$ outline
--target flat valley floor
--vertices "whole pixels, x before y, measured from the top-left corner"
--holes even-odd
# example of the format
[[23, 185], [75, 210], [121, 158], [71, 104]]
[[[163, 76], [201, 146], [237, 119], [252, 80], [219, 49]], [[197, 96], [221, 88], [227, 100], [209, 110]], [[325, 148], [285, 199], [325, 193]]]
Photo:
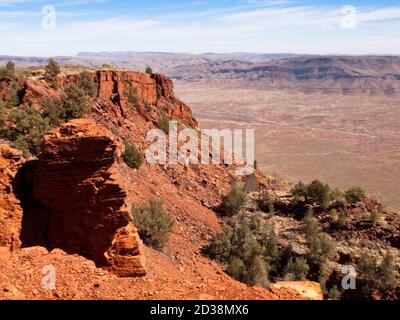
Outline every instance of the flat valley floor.
[[260, 169], [269, 175], [274, 175], [294, 183], [300, 180], [308, 182], [316, 178], [328, 183], [333, 187], [348, 188], [357, 184], [384, 203], [386, 209], [400, 210], [400, 96], [373, 96], [329, 94], [309, 94], [280, 90], [227, 87], [212, 84], [190, 84], [177, 82], [176, 87], [177, 96], [191, 107], [202, 128], [254, 128], [256, 132], [256, 157]]

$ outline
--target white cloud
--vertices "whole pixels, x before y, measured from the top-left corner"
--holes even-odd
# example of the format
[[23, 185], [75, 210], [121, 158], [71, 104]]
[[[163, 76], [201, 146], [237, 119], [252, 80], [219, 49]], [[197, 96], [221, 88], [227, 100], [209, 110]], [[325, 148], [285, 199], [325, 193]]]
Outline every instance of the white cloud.
[[[221, 52], [236, 51], [316, 53], [345, 53], [352, 54], [377, 52], [384, 53], [400, 53], [399, 30], [400, 7], [373, 9], [358, 8], [358, 27], [354, 30], [344, 30], [340, 28], [343, 17], [342, 8], [312, 6], [288, 5], [289, 1], [256, 1], [265, 5], [256, 8], [249, 9], [248, 5], [233, 7], [226, 9], [207, 11], [209, 15], [198, 11], [173, 14], [159, 14], [153, 17], [137, 19], [127, 16], [114, 17], [95, 21], [93, 12], [80, 12], [80, 15], [88, 15], [88, 19], [60, 25], [53, 31], [40, 30], [40, 20], [37, 27], [26, 30], [21, 30], [10, 33], [0, 33], [0, 43], [4, 44], [1, 54], [7, 48], [9, 53], [48, 55], [70, 55], [82, 51], [148, 51], [206, 52], [211, 51]], [[78, 10], [68, 12], [59, 12], [59, 16], [79, 15]], [[81, 0], [67, 2], [77, 3]]]

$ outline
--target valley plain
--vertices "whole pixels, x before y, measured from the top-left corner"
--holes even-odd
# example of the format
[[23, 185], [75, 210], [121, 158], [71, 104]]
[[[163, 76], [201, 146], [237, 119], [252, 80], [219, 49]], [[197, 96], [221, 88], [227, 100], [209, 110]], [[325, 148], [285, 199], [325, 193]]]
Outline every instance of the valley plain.
[[240, 85], [240, 87], [213, 83], [193, 83], [178, 81], [175, 86], [178, 97], [190, 105], [202, 128], [254, 128], [256, 132], [256, 156], [258, 167], [267, 174], [296, 183], [300, 180], [308, 182], [318, 178], [334, 187], [346, 188], [356, 185], [363, 187], [372, 195], [383, 202], [387, 209], [400, 210], [400, 188], [398, 183], [400, 179], [400, 95], [352, 95], [315, 93], [310, 94], [280, 89], [263, 89]]

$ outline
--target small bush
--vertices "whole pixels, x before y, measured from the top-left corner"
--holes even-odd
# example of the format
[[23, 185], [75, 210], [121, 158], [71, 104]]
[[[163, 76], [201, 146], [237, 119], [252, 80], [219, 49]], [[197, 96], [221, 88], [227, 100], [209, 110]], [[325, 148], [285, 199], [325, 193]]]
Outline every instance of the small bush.
[[[272, 235], [265, 232], [266, 227], [265, 222], [261, 215], [251, 215], [242, 214], [228, 219], [226, 224], [223, 229], [223, 232], [215, 236], [205, 250], [210, 257], [224, 263], [228, 264], [227, 272], [234, 278], [250, 285], [259, 284], [265, 286], [268, 284], [268, 278], [270, 270], [269, 262], [276, 260], [275, 245], [270, 243], [268, 237]], [[268, 248], [268, 241], [271, 247]], [[275, 237], [272, 242], [276, 241]], [[270, 256], [274, 256], [273, 260]]]
[[338, 213], [336, 209], [331, 209], [329, 212], [329, 216], [331, 220], [332, 221], [337, 222], [338, 220]]
[[131, 168], [135, 169], [139, 169], [143, 163], [144, 160], [142, 155], [138, 149], [135, 146], [127, 144], [125, 146], [125, 150], [122, 156], [126, 164]]
[[271, 264], [273, 264], [277, 263], [280, 257], [280, 254], [279, 250], [278, 241], [273, 227], [270, 227], [265, 234], [264, 239], [262, 239], [262, 243], [264, 248], [264, 256], [266, 260], [267, 261]]
[[366, 195], [365, 194], [364, 190], [359, 187], [352, 187], [352, 188], [345, 192], [345, 198], [348, 203], [354, 204], [356, 203], [364, 200]]
[[319, 232], [320, 228], [315, 218], [314, 219], [313, 211], [310, 209], [306, 214], [303, 220], [303, 221], [305, 225], [305, 234], [308, 239], [313, 237]]
[[393, 257], [390, 252], [386, 254], [382, 262], [379, 264], [376, 257], [364, 251], [357, 264], [357, 273], [358, 277], [357, 286], [357, 291], [359, 291], [364, 299], [372, 299], [378, 292], [384, 300], [385, 297], [393, 297], [393, 293], [399, 285], [396, 275], [396, 269]]
[[57, 126], [65, 120], [65, 114], [63, 104], [61, 100], [61, 99], [56, 98], [54, 99], [42, 99], [41, 104], [43, 112], [43, 116], [49, 120], [49, 124], [53, 127]]
[[132, 211], [133, 222], [138, 229], [141, 239], [147, 244], [157, 249], [162, 249], [168, 241], [174, 224], [174, 220], [172, 216], [166, 213], [164, 210], [162, 201], [151, 198], [148, 203], [137, 206], [133, 206]]
[[63, 119], [67, 121], [74, 119], [81, 118], [91, 110], [88, 104], [86, 99], [85, 92], [74, 84], [70, 84], [65, 87], [64, 93], [61, 97], [62, 104], [64, 110]]
[[337, 225], [341, 228], [342, 228], [346, 227], [347, 223], [347, 217], [345, 213], [346, 212], [340, 212], [337, 222]]
[[85, 91], [81, 89], [74, 84], [70, 84], [65, 87], [64, 93], [63, 93], [60, 98], [42, 100], [41, 103], [43, 111], [43, 115], [48, 118], [52, 126], [56, 126], [65, 121], [68, 121], [72, 119], [82, 118], [85, 115], [90, 111], [89, 105], [86, 99]]
[[149, 66], [147, 66], [145, 72], [150, 75], [154, 74], [153, 73], [153, 71], [151, 67]]
[[374, 209], [375, 210], [372, 210], [370, 214], [370, 218], [369, 218], [372, 223], [375, 224], [379, 221], [380, 217], [380, 214], [378, 210]]
[[125, 92], [125, 95], [130, 103], [132, 104], [136, 104], [138, 101], [138, 96], [137, 89], [135, 88], [130, 88], [129, 90]]
[[302, 257], [299, 257], [294, 259], [291, 257], [288, 262], [288, 263], [284, 269], [284, 273], [287, 277], [289, 275], [293, 276], [294, 280], [298, 280], [299, 281], [307, 279], [307, 276], [309, 272], [310, 268], [308, 264], [306, 259]]
[[307, 185], [302, 182], [300, 182], [296, 185], [292, 191], [293, 196], [297, 202], [303, 199], [306, 204], [314, 206], [327, 207], [330, 201], [331, 197], [331, 190], [328, 184], [324, 184], [317, 180], [316, 180]]
[[232, 216], [238, 213], [245, 202], [246, 197], [245, 193], [239, 183], [235, 182], [233, 183], [232, 184], [231, 191], [224, 197], [222, 203], [222, 208], [225, 216]]
[[171, 119], [164, 113], [162, 113], [160, 117], [158, 125], [161, 130], [162, 130], [167, 134], [169, 134], [169, 130], [170, 124]]
[[243, 276], [243, 282], [252, 286], [259, 284], [264, 287], [268, 287], [269, 282], [268, 280], [269, 268], [268, 264], [264, 261], [262, 257], [258, 255], [256, 255], [247, 263], [246, 267], [246, 271]]
[[19, 108], [10, 109], [6, 116], [4, 116], [11, 125], [5, 126], [4, 121], [1, 129], [0, 136], [5, 139], [11, 141], [13, 146], [23, 151], [27, 155], [32, 154], [36, 154], [39, 152], [39, 148], [42, 141], [43, 136], [50, 126], [48, 120], [42, 117], [40, 113], [30, 106], [24, 106]]
[[12, 81], [9, 87], [9, 93], [4, 101], [7, 105], [11, 107], [20, 105], [21, 95], [23, 88], [17, 81], [13, 80]]
[[310, 255], [311, 259], [317, 263], [321, 263], [328, 259], [332, 257], [333, 253], [334, 253], [335, 247], [334, 243], [328, 234], [321, 232], [317, 234], [316, 235], [316, 236], [309, 239], [308, 238], [308, 243], [310, 251]]
[[256, 200], [257, 205], [260, 210], [267, 213], [273, 213], [275, 209], [274, 207], [274, 203], [271, 195], [269, 191], [267, 190], [263, 190], [258, 196]]
[[53, 78], [60, 74], [61, 73], [61, 69], [59, 65], [54, 58], [50, 59], [48, 63], [45, 67], [46, 73], [47, 76]]
[[309, 212], [304, 219], [305, 227], [305, 233], [308, 245], [310, 252], [310, 258], [315, 264], [320, 264], [333, 255], [335, 248], [334, 242], [332, 240], [329, 235], [323, 232], [315, 219]]
[[244, 276], [246, 271], [246, 268], [244, 263], [240, 258], [234, 257], [230, 262], [227, 270], [228, 274], [233, 278], [239, 281], [243, 281]]
[[83, 71], [79, 76], [79, 84], [81, 89], [84, 90], [87, 95], [91, 97], [96, 97], [98, 94], [98, 85], [93, 79], [90, 73], [86, 71]]
[[11, 78], [15, 77], [15, 63], [11, 61], [8, 61], [5, 67], [0, 68], [0, 76], [4, 76], [13, 77]]

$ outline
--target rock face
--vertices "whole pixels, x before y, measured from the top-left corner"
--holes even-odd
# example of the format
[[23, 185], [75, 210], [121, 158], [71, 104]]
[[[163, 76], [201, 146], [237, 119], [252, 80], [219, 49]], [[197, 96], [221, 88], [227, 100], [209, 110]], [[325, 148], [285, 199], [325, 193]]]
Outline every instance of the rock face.
[[[130, 71], [120, 71], [100, 70], [92, 74], [93, 79], [98, 85], [98, 98], [105, 100], [110, 100], [115, 104], [124, 109], [132, 103], [128, 101], [127, 96], [129, 93], [135, 95], [137, 102], [135, 103], [138, 110], [144, 117], [149, 118], [149, 113], [153, 112], [159, 115], [164, 112], [170, 117], [178, 118], [184, 123], [197, 128], [197, 122], [193, 117], [191, 109], [184, 103], [175, 97], [173, 82], [168, 78], [160, 74], [156, 74], [150, 75], [138, 72]], [[61, 86], [67, 82], [79, 83], [79, 78], [75, 75], [71, 75], [66, 78], [60, 78], [59, 81]], [[151, 107], [152, 111], [145, 110], [144, 104]], [[126, 115], [126, 111], [121, 113]]]
[[[41, 154], [32, 171], [32, 198], [25, 211], [23, 229], [21, 237], [25, 246], [42, 245], [49, 249], [60, 248], [67, 252], [81, 255], [95, 262], [97, 266], [110, 267], [120, 276], [139, 276], [145, 274], [142, 244], [136, 229], [132, 224], [129, 211], [130, 205], [122, 180], [118, 173], [118, 160], [122, 150], [121, 144], [105, 128], [98, 126], [93, 120], [81, 119], [72, 121], [49, 133], [45, 136]], [[37, 221], [41, 221], [39, 227]]]
[[0, 247], [8, 247], [12, 249], [20, 246], [19, 236], [21, 228], [22, 214], [22, 209], [20, 203], [15, 194], [14, 181], [19, 169], [24, 162], [21, 152], [4, 144], [0, 144]]

